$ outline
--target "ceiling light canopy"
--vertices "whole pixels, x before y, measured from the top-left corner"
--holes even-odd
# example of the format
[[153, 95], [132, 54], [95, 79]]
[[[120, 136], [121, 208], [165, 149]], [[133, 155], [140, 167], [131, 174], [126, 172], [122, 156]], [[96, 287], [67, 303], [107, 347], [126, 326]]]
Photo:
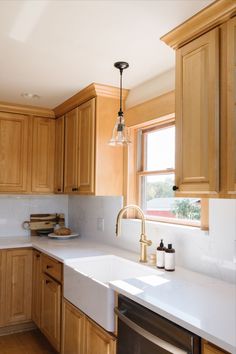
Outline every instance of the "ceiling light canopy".
[[126, 145], [130, 143], [131, 143], [126, 126], [125, 125], [124, 114], [122, 108], [122, 78], [123, 70], [129, 67], [129, 65], [127, 62], [119, 61], [114, 64], [114, 65], [120, 72], [120, 108], [118, 114], [118, 116], [116, 120], [115, 125], [113, 129], [112, 137], [109, 142], [109, 145], [113, 146], [117, 146]]

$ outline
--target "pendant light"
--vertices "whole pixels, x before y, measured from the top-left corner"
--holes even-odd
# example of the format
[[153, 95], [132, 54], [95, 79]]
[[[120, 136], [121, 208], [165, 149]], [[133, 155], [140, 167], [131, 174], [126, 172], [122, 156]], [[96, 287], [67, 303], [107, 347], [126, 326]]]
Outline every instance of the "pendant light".
[[113, 65], [120, 71], [120, 107], [114, 128], [113, 129], [112, 137], [110, 141], [109, 140], [109, 145], [113, 146], [117, 146], [126, 145], [131, 143], [126, 126], [125, 125], [124, 116], [122, 108], [122, 78], [123, 70], [129, 67], [129, 64], [126, 62], [119, 61], [121, 62], [117, 62]]

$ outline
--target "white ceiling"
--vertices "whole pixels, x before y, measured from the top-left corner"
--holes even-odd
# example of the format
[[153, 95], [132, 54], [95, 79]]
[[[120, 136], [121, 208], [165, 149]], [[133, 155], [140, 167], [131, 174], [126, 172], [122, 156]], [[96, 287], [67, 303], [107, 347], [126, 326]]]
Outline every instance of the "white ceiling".
[[[0, 0], [0, 101], [4, 101], [48, 107], [52, 108], [93, 82], [119, 86], [119, 71], [112, 66], [115, 61], [124, 60], [129, 62], [130, 66], [124, 73], [124, 87], [132, 88], [174, 66], [174, 51], [159, 40], [160, 37], [209, 4], [213, 0], [127, 0], [99, 0], [95, 1], [71, 0], [16, 0]], [[42, 98], [33, 100], [26, 99], [20, 96], [24, 92], [38, 94]]]

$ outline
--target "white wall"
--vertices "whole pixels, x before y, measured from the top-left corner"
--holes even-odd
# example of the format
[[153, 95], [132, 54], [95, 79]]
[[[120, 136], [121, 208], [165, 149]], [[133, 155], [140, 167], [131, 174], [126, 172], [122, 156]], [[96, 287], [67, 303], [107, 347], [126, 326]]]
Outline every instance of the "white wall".
[[[176, 264], [180, 266], [218, 278], [228, 281], [236, 283], [236, 200], [229, 200], [215, 199], [210, 201], [210, 214], [209, 216], [210, 230], [209, 234], [196, 228], [177, 226], [162, 223], [148, 222], [146, 229], [148, 237], [153, 241], [153, 246], [148, 249], [149, 253], [155, 252], [155, 248], [163, 237], [166, 244], [171, 242], [176, 250]], [[115, 224], [116, 216], [122, 204], [122, 199], [118, 197], [89, 197], [69, 196], [69, 226], [80, 233], [81, 237], [133, 251], [139, 252], [139, 246], [140, 222], [136, 220], [123, 220], [122, 227], [122, 235], [118, 238], [115, 237]], [[104, 218], [104, 231], [97, 231], [97, 219]]]
[[68, 219], [68, 196], [22, 196], [11, 195], [7, 196], [1, 195], [0, 198], [0, 237], [11, 236], [21, 236], [28, 235], [28, 231], [25, 231], [22, 227], [22, 221], [29, 220], [30, 214], [34, 213], [65, 213], [66, 223]]
[[175, 68], [172, 69], [167, 71], [162, 74], [151, 79], [134, 88], [130, 91], [126, 101], [126, 109], [130, 108], [141, 103], [156, 97], [173, 90], [175, 89]]

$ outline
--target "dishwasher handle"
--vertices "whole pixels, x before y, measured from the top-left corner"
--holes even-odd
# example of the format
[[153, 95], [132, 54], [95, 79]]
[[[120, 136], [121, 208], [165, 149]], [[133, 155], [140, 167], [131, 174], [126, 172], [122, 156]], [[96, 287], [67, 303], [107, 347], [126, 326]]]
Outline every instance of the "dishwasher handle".
[[169, 343], [154, 335], [138, 325], [127, 317], [124, 314], [125, 311], [121, 311], [116, 307], [114, 310], [115, 313], [122, 322], [123, 322], [134, 331], [144, 338], [163, 349], [168, 351], [173, 354], [188, 354], [189, 352], [185, 350], [179, 348]]

